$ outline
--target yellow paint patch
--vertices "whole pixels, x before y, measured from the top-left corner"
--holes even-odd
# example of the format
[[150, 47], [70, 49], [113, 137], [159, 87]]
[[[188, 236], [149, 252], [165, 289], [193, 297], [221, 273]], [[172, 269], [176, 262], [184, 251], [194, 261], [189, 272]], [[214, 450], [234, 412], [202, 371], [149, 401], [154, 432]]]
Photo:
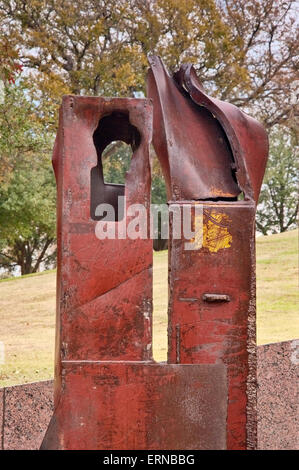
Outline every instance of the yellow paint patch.
[[221, 249], [230, 248], [232, 241], [232, 236], [229, 232], [227, 226], [228, 228], [230, 220], [227, 214], [219, 213], [215, 210], [213, 210], [208, 212], [204, 211], [203, 238], [203, 247], [208, 248], [209, 251], [213, 253], [217, 252]]

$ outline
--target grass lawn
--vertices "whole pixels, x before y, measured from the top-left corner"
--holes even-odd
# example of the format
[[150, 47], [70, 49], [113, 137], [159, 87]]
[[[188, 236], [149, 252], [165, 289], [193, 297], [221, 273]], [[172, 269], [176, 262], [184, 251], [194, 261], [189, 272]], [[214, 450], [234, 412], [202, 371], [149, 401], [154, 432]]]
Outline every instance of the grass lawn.
[[[5, 354], [5, 363], [0, 365], [0, 387], [21, 383], [48, 379], [53, 377], [55, 321], [55, 271], [0, 281], [0, 341], [4, 342]], [[299, 337], [299, 328], [298, 253], [298, 229], [287, 233], [257, 238], [257, 338], [259, 344], [289, 340]], [[154, 253], [154, 359], [159, 360], [166, 360], [167, 346], [167, 316], [167, 252]]]

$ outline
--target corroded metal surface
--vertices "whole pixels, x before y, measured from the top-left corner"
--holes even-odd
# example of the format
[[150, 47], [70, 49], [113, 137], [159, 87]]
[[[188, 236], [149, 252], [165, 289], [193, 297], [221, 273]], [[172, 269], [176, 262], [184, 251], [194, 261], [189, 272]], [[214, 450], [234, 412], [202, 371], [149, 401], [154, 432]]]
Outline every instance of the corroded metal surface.
[[226, 443], [225, 423], [226, 419], [226, 368], [222, 365], [173, 365], [149, 363], [95, 363], [69, 362], [64, 364], [65, 372], [63, 380], [64, 385], [59, 404], [49, 426], [44, 442], [47, 449], [168, 449], [225, 449]]
[[[208, 96], [200, 83], [192, 66], [186, 63], [171, 77], [159, 57], [151, 56], [149, 60], [151, 67], [148, 76], [148, 96], [152, 99], [154, 107], [153, 143], [164, 173], [170, 208], [187, 205], [201, 205], [203, 209], [203, 227], [202, 244], [197, 250], [185, 251], [185, 239], [175, 240], [171, 228], [169, 246], [169, 303], [168, 314], [169, 362], [184, 363], [225, 363], [228, 369], [227, 449], [256, 448], [256, 366], [255, 311], [255, 209], [265, 169], [268, 152], [267, 136], [261, 125], [234, 106]], [[195, 215], [191, 223], [196, 224]], [[241, 193], [244, 200], [238, 200]]]
[[[186, 251], [185, 237], [174, 237], [173, 214], [170, 218], [169, 260], [168, 363], [156, 364], [152, 358], [152, 241], [150, 237], [150, 173], [149, 152], [152, 130], [152, 106], [149, 100], [91, 98], [68, 96], [63, 99], [53, 160], [58, 190], [58, 244], [55, 411], [41, 448], [48, 449], [243, 449], [256, 447], [255, 275], [254, 226], [255, 208], [267, 159], [267, 138], [260, 125], [233, 106], [211, 98], [204, 91], [191, 66], [185, 64], [171, 78], [158, 57], [151, 57], [147, 92], [153, 103], [153, 142], [164, 172], [170, 209], [191, 206], [191, 227], [196, 227], [200, 213], [202, 232], [195, 235], [196, 246]], [[102, 240], [96, 237], [97, 225], [103, 214], [96, 211], [100, 203], [110, 204], [116, 212], [116, 221], [109, 219], [110, 228], [121, 234], [130, 224], [132, 217], [122, 218], [128, 207], [137, 204], [144, 206], [147, 222], [147, 237], [131, 239], [126, 235]], [[125, 185], [113, 185], [104, 181], [101, 157], [106, 146], [118, 139], [131, 145], [133, 154]], [[118, 196], [126, 196], [125, 207], [118, 207]]]
[[[201, 249], [186, 251], [184, 247], [184, 241], [171, 239], [169, 243], [171, 271], [169, 281], [170, 285], [169, 310], [169, 346], [168, 350], [169, 361], [184, 364], [217, 364], [222, 363], [227, 365], [228, 385], [227, 446], [234, 449], [246, 449], [247, 429], [250, 420], [246, 413], [248, 404], [254, 411], [256, 407], [255, 390], [249, 404], [246, 393], [252, 386], [251, 381], [255, 376], [254, 364], [255, 360], [254, 348], [255, 344], [254, 271], [254, 255], [253, 232], [255, 207], [242, 202], [214, 203], [201, 203], [203, 207], [203, 245]], [[255, 420], [250, 423], [250, 431], [255, 430], [256, 425]], [[249, 359], [252, 362], [249, 376]]]
[[[126, 122], [130, 121], [139, 131], [143, 138], [140, 144], [133, 154], [126, 180], [125, 193], [128, 205], [138, 203], [148, 207], [150, 200], [150, 174], [148, 148], [151, 137], [151, 106], [146, 100], [89, 98], [68, 96], [64, 98], [61, 110], [59, 130], [53, 158], [58, 190], [58, 241], [57, 308], [58, 315], [57, 336], [57, 355], [56, 362], [59, 368], [62, 360], [103, 360], [107, 358], [115, 360], [148, 360], [151, 356], [152, 255], [152, 241], [148, 239], [98, 239], [95, 234], [97, 222], [91, 218], [93, 194], [91, 190], [91, 174], [94, 168], [99, 168], [100, 164], [93, 138], [101, 119], [108, 115], [112, 116], [121, 114]], [[119, 138], [122, 138], [122, 131], [119, 127]], [[112, 140], [118, 138], [115, 132]], [[99, 177], [98, 184], [102, 183]], [[126, 222], [130, 222], [129, 216]]]
[[[109, 239], [101, 240], [96, 237], [96, 224], [93, 199], [98, 197], [97, 186], [103, 186], [103, 176], [100, 156], [104, 146], [117, 139], [132, 142], [129, 133], [132, 126], [141, 137], [137, 147], [132, 145], [133, 153], [130, 168], [127, 174], [125, 187], [111, 185], [107, 203], [113, 202], [120, 191], [125, 195], [128, 206], [137, 203], [149, 208], [151, 183], [149, 157], [149, 145], [152, 129], [152, 115], [150, 103], [146, 100], [124, 99], [112, 99], [65, 96], [60, 113], [59, 129], [54, 149], [53, 162], [56, 177], [58, 194], [57, 221], [58, 248], [57, 293], [56, 354], [55, 365], [55, 409], [59, 403], [64, 385], [65, 364], [69, 361], [119, 360], [144, 361], [152, 358], [151, 328], [152, 294], [152, 239]], [[105, 128], [107, 117], [110, 116], [110, 125], [115, 127], [114, 132], [101, 138], [101, 127]], [[115, 223], [121, 230], [121, 221]], [[125, 223], [131, 222], [129, 216]]]
[[209, 97], [198, 80], [194, 68], [189, 64], [185, 64], [171, 78], [159, 57], [149, 56], [151, 68], [148, 75], [148, 96], [153, 99], [154, 111], [153, 143], [163, 169], [168, 191], [169, 200], [235, 199], [243, 191], [246, 200], [257, 201], [265, 169], [268, 152], [268, 140], [263, 127], [255, 120], [231, 104]]
[[[42, 449], [120, 449], [225, 448], [226, 398], [226, 367], [222, 365], [189, 365], [155, 364], [152, 358], [152, 242], [151, 238], [132, 240], [128, 238], [99, 240], [95, 235], [96, 227], [95, 207], [102, 202], [114, 204], [118, 195], [125, 195], [127, 208], [134, 203], [143, 204], [149, 214], [150, 187], [149, 146], [151, 135], [151, 108], [149, 102], [144, 100], [89, 98], [68, 96], [64, 98], [61, 110], [59, 130], [54, 151], [54, 165], [58, 190], [58, 246], [56, 368], [54, 413], [42, 445]], [[107, 144], [118, 139], [131, 143], [134, 152], [125, 185], [104, 185], [101, 154]], [[122, 220], [112, 223], [120, 228]], [[128, 216], [124, 224], [131, 223]]]

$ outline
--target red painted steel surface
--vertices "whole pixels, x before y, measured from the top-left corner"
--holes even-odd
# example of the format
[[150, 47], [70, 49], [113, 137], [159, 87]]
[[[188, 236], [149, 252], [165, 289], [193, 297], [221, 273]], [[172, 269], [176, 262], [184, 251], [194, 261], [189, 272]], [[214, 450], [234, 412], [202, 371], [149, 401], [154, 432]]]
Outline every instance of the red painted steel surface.
[[168, 73], [159, 57], [149, 56], [151, 68], [148, 75], [148, 96], [153, 99], [154, 111], [153, 143], [163, 169], [167, 186], [169, 200], [195, 200], [236, 198], [240, 192], [244, 192], [245, 199], [257, 201], [266, 165], [268, 153], [268, 139], [263, 127], [254, 119], [242, 112], [235, 106], [210, 97], [206, 94], [196, 75], [195, 71], [190, 64], [184, 64], [172, 78]]
[[229, 143], [234, 160], [235, 175], [239, 186], [242, 190], [246, 199], [252, 199], [257, 204], [268, 156], [268, 140], [267, 135], [262, 125], [257, 121], [233, 105], [214, 98], [209, 97], [205, 92], [197, 77], [193, 66], [185, 63], [174, 77], [176, 81], [182, 88], [187, 90], [193, 102], [210, 111], [222, 127]]
[[[57, 233], [58, 239], [57, 304], [55, 380], [55, 409], [61, 397], [64, 371], [63, 361], [78, 360], [90, 361], [95, 360], [121, 360], [142, 361], [151, 359], [152, 355], [151, 327], [152, 291], [152, 242], [151, 238], [132, 240], [128, 239], [100, 240], [95, 235], [97, 221], [92, 219], [92, 207], [91, 174], [93, 169], [100, 166], [99, 154], [101, 149], [94, 142], [95, 132], [104, 117], [113, 116], [116, 132], [110, 136], [110, 140], [123, 139], [125, 130], [133, 126], [139, 131], [140, 143], [134, 151], [124, 190], [127, 206], [136, 203], [149, 207], [150, 201], [150, 183], [149, 144], [151, 139], [152, 125], [151, 104], [146, 100], [96, 98], [65, 96], [61, 107], [59, 129], [54, 149], [53, 162], [57, 182], [58, 198], [57, 216], [58, 224]], [[118, 124], [120, 115], [124, 124]], [[116, 227], [120, 226], [121, 222], [116, 222]], [[131, 222], [128, 216], [126, 223]], [[104, 144], [109, 144], [109, 138]], [[99, 177], [98, 184], [102, 183]]]
[[[182, 207], [186, 204], [203, 206], [203, 244], [195, 250], [185, 250], [185, 239], [175, 240], [170, 228], [169, 257], [169, 301], [168, 316], [169, 362], [184, 363], [225, 363], [228, 369], [227, 449], [256, 448], [256, 356], [255, 321], [255, 209], [265, 169], [268, 152], [267, 136], [261, 125], [232, 105], [209, 97], [198, 80], [192, 65], [185, 64], [171, 78], [159, 57], [151, 56], [149, 60], [151, 67], [148, 76], [148, 96], [153, 100], [154, 110], [153, 143], [164, 173], [170, 207]], [[242, 191], [244, 196], [244, 202], [237, 199]]]
[[[74, 449], [243, 449], [256, 447], [255, 262], [255, 208], [267, 159], [267, 137], [259, 124], [233, 106], [207, 96], [190, 65], [185, 65], [171, 78], [158, 57], [151, 57], [147, 92], [153, 103], [153, 142], [164, 172], [170, 208], [192, 206], [192, 223], [195, 228], [199, 216], [195, 208], [202, 209], [202, 232], [195, 234], [196, 248], [186, 251], [185, 238], [174, 239], [171, 215], [169, 250], [168, 364], [152, 361], [152, 241], [149, 237], [150, 174], [149, 151], [152, 129], [152, 107], [148, 100], [64, 97], [53, 159], [58, 191], [58, 246], [55, 411], [41, 448]], [[126, 207], [135, 203], [143, 205], [147, 210], [148, 235], [146, 239], [129, 239], [99, 240], [95, 235], [97, 224], [101, 217], [95, 210], [99, 203], [110, 203], [116, 210], [118, 222], [108, 222], [118, 231], [132, 219], [122, 222], [122, 213], [117, 208], [117, 198], [126, 195]], [[125, 186], [108, 184], [104, 181], [101, 155], [106, 146], [117, 139], [132, 145], [133, 155]], [[237, 200], [242, 191], [245, 200]]]
[[157, 449], [225, 449], [226, 443], [225, 423], [226, 419], [226, 368], [222, 365], [175, 365], [148, 363], [96, 363], [70, 362], [64, 364], [63, 389], [59, 403], [44, 440], [47, 449]]
[[150, 202], [150, 174], [148, 148], [151, 137], [151, 108], [149, 103], [145, 100], [91, 98], [66, 96], [63, 101], [60, 118], [59, 131], [53, 158], [58, 190], [58, 233], [57, 320], [56, 363], [59, 370], [61, 360], [101, 360], [107, 358], [117, 360], [148, 360], [151, 356], [152, 250], [152, 243], [150, 239], [125, 240], [113, 239], [100, 240], [95, 236], [96, 221], [91, 219], [91, 192], [90, 188], [91, 170], [97, 166], [98, 160], [92, 136], [102, 117], [116, 112], [126, 114], [131, 123], [139, 129], [142, 136], [140, 145], [133, 154], [129, 171], [126, 178], [125, 194], [127, 199], [127, 205], [138, 203], [148, 206]]
[[[67, 96], [63, 101], [53, 160], [58, 190], [58, 258], [57, 291], [56, 359], [54, 413], [41, 449], [120, 449], [225, 448], [227, 395], [226, 388], [226, 367], [222, 365], [186, 365], [156, 364], [152, 359], [152, 242], [151, 238], [132, 240], [128, 239], [100, 240], [96, 237], [95, 202], [108, 202], [114, 204], [117, 196], [125, 193], [127, 207], [133, 203], [144, 204], [149, 219], [150, 185], [149, 146], [151, 135], [151, 106], [147, 100], [90, 98]], [[134, 151], [125, 186], [104, 184], [101, 162], [101, 153], [110, 142], [119, 139], [131, 143]], [[117, 227], [122, 226], [120, 221], [112, 223]]]
[[[255, 261], [254, 242], [254, 225], [255, 207], [243, 202], [201, 203], [203, 207], [203, 247], [198, 250], [185, 251], [184, 241], [171, 239], [169, 248], [171, 264], [169, 310], [169, 362], [185, 364], [217, 364], [222, 363], [227, 366], [228, 384], [227, 447], [231, 449], [245, 449], [247, 437], [252, 441], [251, 433], [256, 434], [256, 424], [252, 415], [256, 409], [255, 382], [255, 289], [254, 266]], [[215, 294], [224, 300], [206, 301], [205, 296]], [[250, 393], [250, 402], [246, 397]]]

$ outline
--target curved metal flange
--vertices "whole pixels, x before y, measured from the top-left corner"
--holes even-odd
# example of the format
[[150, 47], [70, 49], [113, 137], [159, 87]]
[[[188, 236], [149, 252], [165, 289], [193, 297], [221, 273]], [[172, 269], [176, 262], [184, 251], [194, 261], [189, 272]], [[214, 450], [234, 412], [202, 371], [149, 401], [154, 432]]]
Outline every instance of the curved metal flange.
[[154, 128], [153, 143], [163, 168], [170, 200], [205, 200], [209, 199], [236, 200], [242, 190], [245, 199], [257, 202], [267, 161], [268, 149], [267, 135], [260, 123], [243, 112], [233, 105], [208, 96], [197, 78], [195, 70], [191, 64], [185, 64], [171, 77], [166, 70], [162, 60], [156, 56], [149, 56], [151, 68], [148, 75], [148, 96], [154, 101]]

